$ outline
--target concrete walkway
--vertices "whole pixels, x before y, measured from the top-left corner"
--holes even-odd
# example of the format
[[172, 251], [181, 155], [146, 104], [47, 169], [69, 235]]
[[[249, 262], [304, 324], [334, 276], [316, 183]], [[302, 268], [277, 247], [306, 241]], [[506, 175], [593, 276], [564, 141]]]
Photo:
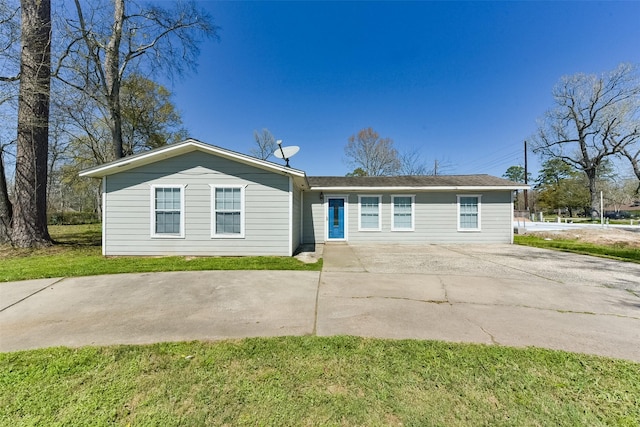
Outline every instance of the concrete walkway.
[[262, 271], [211, 271], [131, 274], [0, 283], [0, 352], [60, 345], [74, 346], [188, 340], [210, 340], [256, 336], [347, 334], [372, 337], [429, 339], [520, 346], [536, 346], [602, 355], [640, 361], [640, 265], [512, 245], [462, 246], [423, 245], [419, 246], [355, 246], [344, 244], [331, 244], [324, 247], [324, 267], [322, 272]]

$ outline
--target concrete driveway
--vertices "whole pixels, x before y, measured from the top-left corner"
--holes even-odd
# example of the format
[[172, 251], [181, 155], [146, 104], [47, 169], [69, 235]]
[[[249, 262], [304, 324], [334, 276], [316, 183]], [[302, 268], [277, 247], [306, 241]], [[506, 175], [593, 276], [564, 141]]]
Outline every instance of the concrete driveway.
[[640, 265], [512, 245], [452, 246], [433, 245], [415, 246], [351, 246], [344, 243], [324, 246], [324, 268], [322, 272], [254, 271], [216, 271], [131, 274], [4, 283], [0, 283], [0, 352], [58, 345], [78, 346], [90, 344], [141, 343], [181, 340], [234, 338], [252, 336], [349, 334], [369, 337], [436, 339], [448, 341], [543, 347], [610, 356], [640, 361]]
[[521, 346], [534, 346], [611, 356], [640, 361], [640, 265], [515, 245], [480, 245], [368, 246], [328, 245], [325, 249], [325, 265], [319, 289], [318, 335], [346, 334], [394, 338], [413, 338]]

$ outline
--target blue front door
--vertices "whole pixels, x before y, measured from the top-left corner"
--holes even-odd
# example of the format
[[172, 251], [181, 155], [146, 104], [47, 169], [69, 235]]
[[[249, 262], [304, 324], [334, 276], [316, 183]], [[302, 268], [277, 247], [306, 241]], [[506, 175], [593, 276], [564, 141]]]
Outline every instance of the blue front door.
[[344, 239], [345, 235], [344, 224], [344, 199], [340, 198], [328, 198], [328, 235], [329, 239]]

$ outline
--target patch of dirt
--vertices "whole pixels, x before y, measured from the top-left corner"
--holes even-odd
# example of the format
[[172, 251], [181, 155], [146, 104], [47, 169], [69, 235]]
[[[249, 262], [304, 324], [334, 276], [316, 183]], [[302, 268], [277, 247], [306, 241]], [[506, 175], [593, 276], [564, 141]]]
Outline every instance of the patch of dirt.
[[530, 232], [526, 233], [544, 238], [548, 238], [556, 240], [576, 240], [594, 244], [627, 247], [640, 249], [640, 232], [636, 232], [615, 228], [587, 228], [583, 229], [565, 230], [558, 231]]

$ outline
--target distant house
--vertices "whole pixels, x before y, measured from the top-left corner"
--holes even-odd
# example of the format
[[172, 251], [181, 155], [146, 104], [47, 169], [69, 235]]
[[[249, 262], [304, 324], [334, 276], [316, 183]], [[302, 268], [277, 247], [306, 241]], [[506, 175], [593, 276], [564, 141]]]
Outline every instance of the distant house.
[[190, 139], [82, 171], [79, 176], [101, 178], [103, 195], [102, 246], [104, 255], [292, 255], [301, 244], [317, 244], [326, 242], [431, 244], [436, 243], [511, 243], [513, 239], [513, 192], [526, 186], [488, 175], [369, 177], [309, 177], [302, 171]]

